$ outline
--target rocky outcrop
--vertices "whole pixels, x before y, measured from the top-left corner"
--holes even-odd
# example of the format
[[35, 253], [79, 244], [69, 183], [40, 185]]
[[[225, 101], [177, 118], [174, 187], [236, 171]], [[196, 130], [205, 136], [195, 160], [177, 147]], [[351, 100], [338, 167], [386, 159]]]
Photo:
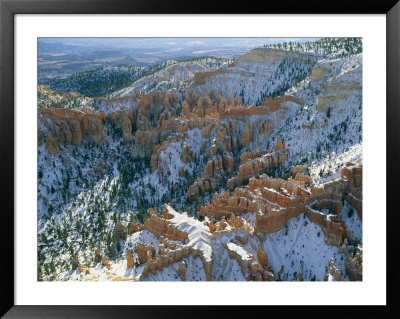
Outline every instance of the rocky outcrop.
[[134, 259], [133, 250], [131, 249], [128, 250], [127, 259], [127, 269], [132, 268], [136, 267], [135, 266], [135, 262]]
[[276, 140], [275, 149], [274, 147], [274, 152], [281, 151], [279, 150], [284, 150], [285, 148], [285, 144], [283, 143], [282, 142], [279, 136], [277, 136]]
[[348, 193], [346, 197], [346, 201], [353, 207], [354, 207], [357, 213], [358, 217], [362, 220], [362, 200], [351, 193]]
[[360, 245], [356, 252], [351, 252], [351, 253], [347, 255], [346, 259], [345, 268], [346, 266], [346, 271], [351, 281], [361, 281], [362, 279], [362, 265], [363, 261], [362, 246]]
[[333, 258], [331, 258], [327, 267], [326, 268], [326, 274], [324, 278], [324, 281], [333, 281], [331, 280], [338, 281], [344, 281], [344, 279], [342, 275], [341, 274], [340, 270], [339, 270], [335, 267]]
[[130, 235], [140, 230], [140, 229], [137, 223], [135, 218], [133, 218], [129, 226], [128, 233], [128, 235]]
[[185, 232], [178, 229], [177, 229], [171, 225], [169, 225], [167, 229], [166, 238], [177, 241], [184, 241], [188, 238], [188, 234]]
[[154, 275], [159, 271], [172, 264], [177, 262], [181, 262], [183, 258], [188, 258], [191, 250], [187, 247], [181, 247], [174, 250], [168, 250], [165, 254], [159, 255], [153, 258], [149, 258], [142, 273], [142, 276], [146, 277], [150, 274]]
[[183, 262], [182, 261], [179, 265], [177, 273], [180, 278], [182, 281], [186, 281], [186, 264]]
[[268, 259], [268, 257], [265, 251], [261, 245], [259, 245], [257, 251], [257, 255], [259, 262], [262, 267], [266, 269], [269, 268]]
[[[249, 160], [252, 160], [262, 156], [262, 153], [259, 151], [254, 151], [252, 152], [243, 152], [240, 156], [240, 164], [244, 164], [245, 163]], [[268, 151], [267, 153], [269, 153]]]
[[[222, 216], [221, 220], [215, 223], [211, 219], [211, 222], [205, 224], [209, 225], [208, 226], [213, 237], [214, 238], [225, 236], [229, 236], [233, 234], [248, 234], [253, 232], [253, 228], [246, 220], [239, 216], [235, 216], [232, 212], [229, 220], [225, 220], [225, 216]], [[247, 241], [248, 237], [247, 235], [243, 237], [236, 236], [238, 241], [243, 244]]]
[[145, 263], [152, 258], [156, 257], [155, 256], [155, 249], [153, 246], [144, 244], [138, 243], [136, 252], [138, 256], [138, 260], [139, 264], [141, 264]]
[[313, 181], [313, 179], [309, 176], [302, 173], [297, 173], [294, 178], [297, 181], [302, 181], [306, 184], [311, 184]]
[[119, 110], [112, 113], [108, 116], [109, 119], [112, 124], [120, 129], [121, 129], [123, 136], [124, 140], [128, 142], [132, 141], [133, 138], [132, 133], [132, 124], [126, 113], [122, 110]]
[[242, 147], [247, 146], [250, 142], [250, 123], [248, 122], [246, 122], [246, 124], [244, 128], [240, 139], [240, 143]]
[[[233, 193], [224, 192], [214, 197], [213, 201], [204, 206], [200, 210], [200, 215], [209, 216], [215, 218], [224, 218], [232, 214], [239, 215], [245, 213], [256, 213], [254, 232], [273, 233], [283, 228], [290, 219], [303, 214], [320, 227], [325, 236], [325, 242], [329, 245], [339, 246], [346, 235], [346, 225], [337, 215], [342, 209], [342, 201], [347, 193], [354, 189], [353, 185], [360, 186], [350, 181], [350, 176], [354, 175], [360, 168], [352, 167], [353, 175], [346, 173], [348, 177], [327, 183], [320, 187], [311, 186], [311, 191], [305, 190], [305, 181], [299, 181], [291, 178], [287, 180], [271, 178], [266, 175], [261, 175], [259, 179], [252, 178], [247, 186], [243, 188], [236, 188]], [[213, 224], [211, 228], [215, 231], [217, 225]]]
[[168, 221], [162, 218], [153, 210], [149, 210], [149, 212], [148, 216], [145, 220], [144, 224], [144, 228], [152, 233], [157, 237], [164, 236], [166, 235], [168, 229], [169, 223]]
[[304, 104], [301, 100], [292, 96], [285, 96], [281, 97], [273, 98], [269, 99], [265, 99], [262, 105], [257, 107], [253, 105], [247, 106], [240, 105], [238, 106], [227, 108], [220, 113], [220, 118], [230, 117], [234, 117], [239, 118], [244, 116], [245, 117], [253, 115], [267, 115], [278, 110], [278, 109], [282, 108], [283, 104], [288, 102], [292, 102], [298, 104]]
[[127, 230], [125, 226], [120, 222], [117, 222], [113, 229], [113, 233], [115, 241], [124, 240], [126, 240], [127, 236]]
[[[267, 213], [270, 209], [278, 210], [282, 207], [295, 206], [301, 201], [301, 197], [291, 196], [287, 192], [298, 194], [298, 188], [303, 184], [293, 180], [286, 181], [284, 180], [271, 178], [266, 175], [261, 175], [260, 179], [250, 179], [248, 186], [244, 188], [236, 188], [232, 194], [228, 192], [223, 192], [215, 197], [213, 201], [200, 209], [200, 214], [212, 216], [219, 218], [223, 216], [229, 217], [232, 212], [236, 215], [249, 212], [263, 212]], [[269, 202], [263, 200], [268, 198]]]
[[217, 190], [217, 188], [218, 184], [216, 179], [214, 178], [201, 178], [197, 180], [188, 188], [187, 197], [188, 200], [191, 201], [204, 194], [207, 192], [209, 192]]
[[[143, 268], [142, 276], [146, 277], [150, 274], [154, 275], [159, 271], [172, 264], [178, 262], [182, 262], [183, 258], [188, 258], [190, 254], [195, 258], [201, 257], [203, 264], [204, 270], [206, 274], [206, 280], [211, 280], [211, 272], [212, 262], [207, 261], [203, 258], [203, 254], [198, 250], [192, 247], [184, 246], [172, 250], [170, 249], [166, 250], [165, 253], [159, 255], [153, 258], [149, 257], [146, 264], [144, 270]], [[181, 268], [181, 272], [182, 278], [185, 273]]]
[[281, 150], [279, 151], [265, 154], [263, 156], [252, 159], [251, 157], [243, 162], [238, 169], [237, 175], [233, 177], [228, 180], [226, 185], [227, 189], [232, 190], [237, 187], [243, 185], [247, 183], [251, 177], [259, 177], [262, 173], [267, 173], [271, 170], [282, 166], [285, 164], [288, 150]]
[[362, 186], [362, 167], [353, 163], [348, 163], [345, 165], [347, 166], [342, 169], [341, 174], [341, 178], [344, 180], [349, 181], [349, 187], [357, 189], [360, 189]]
[[265, 269], [255, 260], [254, 256], [248, 253], [240, 246], [233, 242], [224, 245], [224, 246], [228, 252], [229, 257], [236, 260], [239, 264], [241, 268], [243, 274], [247, 280], [262, 281], [273, 281], [275, 278], [274, 273], [270, 271], [268, 267]]
[[342, 201], [333, 199], [321, 199], [310, 204], [310, 207], [315, 210], [321, 211], [325, 209], [326, 210], [331, 214], [336, 214], [336, 215], [340, 213], [342, 209]]
[[298, 165], [291, 168], [292, 175], [296, 181], [302, 181], [306, 184], [311, 184], [313, 183], [313, 179], [309, 176], [309, 173], [306, 166], [300, 165]]
[[152, 233], [157, 237], [165, 237], [172, 240], [184, 241], [189, 235], [185, 232], [175, 228], [168, 220], [168, 213], [163, 213], [163, 217], [159, 216], [154, 210], [150, 209], [149, 212], [149, 217], [145, 220], [144, 227], [146, 229]]
[[301, 165], [295, 165], [297, 166], [293, 166], [291, 169], [293, 176], [297, 176], [295, 175], [299, 173], [303, 173], [307, 170], [307, 166]]
[[155, 146], [160, 144], [174, 131], [170, 129], [164, 129], [166, 130], [161, 130], [143, 131], [137, 130], [134, 137], [135, 144], [131, 152], [131, 156], [133, 160], [144, 159], [151, 159]]
[[[362, 190], [353, 186], [362, 186], [356, 183], [354, 177], [360, 166], [350, 166], [346, 168], [351, 172], [343, 173], [345, 177], [317, 186], [313, 184], [307, 189], [305, 180], [297, 180], [290, 177], [286, 180], [273, 178], [263, 174], [258, 178], [251, 178], [247, 186], [235, 189], [232, 193], [224, 192], [216, 196], [212, 201], [200, 209], [200, 215], [207, 216], [202, 223], [191, 221], [183, 214], [179, 214], [167, 205], [161, 215], [150, 208], [144, 227], [159, 238], [159, 252], [156, 256], [154, 246], [138, 244], [137, 249], [139, 263], [146, 263], [142, 275], [144, 279], [150, 274], [155, 274], [168, 266], [178, 262], [177, 268], [177, 274], [182, 280], [186, 280], [186, 266], [183, 260], [191, 255], [195, 258], [199, 257], [202, 261], [207, 280], [212, 280], [211, 274], [213, 259], [212, 252], [203, 249], [207, 241], [228, 236], [233, 240], [223, 244], [228, 253], [228, 257], [236, 260], [239, 264], [246, 280], [276, 280], [275, 274], [268, 262], [268, 256], [260, 243], [257, 247], [256, 256], [243, 248], [247, 245], [250, 237], [256, 237], [262, 242], [265, 238], [265, 234], [277, 232], [283, 228], [290, 219], [303, 214], [313, 223], [320, 227], [326, 244], [336, 246], [347, 255], [346, 260], [346, 270], [352, 280], [360, 280], [362, 273], [362, 250], [355, 251], [348, 254], [342, 243], [346, 241], [347, 232], [345, 223], [339, 219], [339, 214], [342, 210], [342, 201], [350, 191], [355, 192]], [[340, 281], [344, 278], [331, 261], [327, 268], [327, 280]], [[250, 223], [240, 216], [245, 213], [255, 213], [254, 227]], [[192, 242], [191, 236], [199, 231], [204, 232], [202, 236], [195, 236], [203, 242], [200, 247]], [[283, 265], [276, 279], [280, 280], [287, 280]], [[300, 268], [297, 280], [302, 281], [304, 264], [300, 261]], [[291, 170], [298, 174], [304, 174], [305, 170], [298, 166]], [[190, 226], [192, 234], [182, 230]], [[192, 227], [197, 227], [195, 232]]]
[[104, 138], [103, 123], [105, 119], [105, 115], [101, 112], [96, 114], [92, 113], [86, 113], [82, 111], [67, 109], [62, 109], [46, 108], [38, 111], [38, 125], [40, 133], [39, 136], [44, 136], [46, 148], [51, 154], [59, 151], [58, 144], [66, 144], [81, 145], [84, 139], [90, 142], [97, 143], [101, 142]]
[[346, 227], [345, 222], [341, 221], [337, 216], [331, 215], [327, 215], [318, 211], [314, 210], [307, 206], [303, 206], [303, 211], [306, 216], [310, 219], [310, 221], [319, 226], [324, 234], [325, 238], [325, 243], [329, 245], [339, 246], [342, 244], [344, 237], [346, 233]]
[[183, 163], [188, 163], [192, 161], [192, 152], [189, 146], [190, 145], [185, 144], [182, 150], [182, 155], [181, 155]]
[[[52, 132], [50, 130], [47, 135], [46, 143], [45, 146], [48, 152], [52, 154], [55, 153], [59, 152], [58, 141], [56, 138], [55, 139]], [[41, 130], [40, 132], [42, 132]], [[43, 136], [43, 133], [42, 134]]]
[[349, 182], [349, 186], [347, 195], [346, 200], [350, 205], [356, 209], [359, 218], [362, 219], [362, 167], [358, 166], [353, 163], [347, 163], [346, 167], [342, 170], [341, 174], [341, 178]]
[[[182, 261], [183, 258], [187, 258], [190, 254], [195, 258], [199, 257], [202, 261], [207, 280], [211, 280], [211, 276], [212, 260], [208, 248], [212, 249], [210, 245], [204, 241], [207, 237], [211, 237], [202, 223], [198, 221], [193, 224], [193, 220], [185, 214], [179, 214], [167, 205], [160, 217], [154, 210], [149, 210], [150, 217], [145, 221], [145, 227], [159, 238], [159, 254], [148, 261], [144, 271], [145, 277], [149, 273], [155, 274], [156, 272], [173, 263]], [[198, 229], [195, 233], [195, 238], [190, 238], [188, 233], [179, 228], [181, 222], [185, 228], [189, 222], [192, 229], [197, 224]], [[199, 246], [195, 243], [199, 240], [203, 241]], [[200, 232], [201, 236], [197, 237]]]
[[217, 154], [210, 158], [210, 159], [205, 166], [202, 177], [198, 179], [190, 186], [188, 190], [187, 195], [188, 200], [193, 200], [199, 196], [209, 192], [215, 191], [220, 183], [225, 177], [227, 174], [228, 176], [233, 173], [234, 167], [234, 162], [232, 154], [227, 152], [223, 152], [222, 154]]

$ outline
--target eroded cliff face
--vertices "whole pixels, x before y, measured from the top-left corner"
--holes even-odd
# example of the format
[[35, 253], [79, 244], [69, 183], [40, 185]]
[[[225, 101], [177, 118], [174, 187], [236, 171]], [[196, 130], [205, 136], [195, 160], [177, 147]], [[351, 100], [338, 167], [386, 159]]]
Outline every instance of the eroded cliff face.
[[260, 105], [266, 96], [270, 95], [279, 90], [291, 80], [284, 75], [281, 71], [282, 68], [292, 68], [296, 74], [295, 78], [310, 75], [312, 66], [317, 62], [317, 57], [312, 54], [297, 52], [291, 52], [277, 49], [267, 48], [258, 48], [252, 50], [240, 57], [233, 63], [227, 67], [211, 72], [198, 73], [194, 78], [191, 85], [188, 86], [188, 90], [200, 93], [209, 93], [216, 90], [223, 92], [227, 98], [233, 93], [240, 92], [242, 98], [245, 104], [255, 104]]
[[55, 153], [59, 151], [59, 144], [68, 144], [81, 145], [83, 140], [95, 143], [99, 143], [103, 140], [104, 136], [103, 128], [105, 117], [104, 113], [92, 113], [75, 110], [48, 108], [44, 109], [38, 110], [38, 135], [39, 139], [38, 144], [40, 145], [44, 142], [49, 153]]
[[[224, 187], [230, 189], [245, 184], [251, 176], [256, 176], [284, 165], [287, 154], [284, 143], [278, 137], [273, 146], [275, 151], [271, 155], [255, 157], [251, 155], [252, 161], [244, 161], [246, 154], [261, 154], [260, 149], [264, 148], [275, 127], [281, 125], [302, 102], [298, 99], [289, 96], [265, 100], [261, 107], [243, 106], [241, 99], [231, 97], [228, 101], [223, 94], [215, 92], [210, 96], [206, 94], [202, 96], [190, 91], [185, 95], [181, 106], [173, 93], [157, 92], [145, 95], [138, 94], [134, 96], [118, 98], [110, 100], [101, 99], [94, 102], [95, 107], [106, 111], [104, 112], [51, 109], [44, 109], [39, 112], [40, 122], [38, 134], [39, 145], [44, 142], [49, 153], [57, 153], [62, 143], [80, 146], [84, 141], [110, 143], [121, 138], [125, 143], [124, 148], [128, 149], [134, 161], [149, 160], [151, 170], [162, 176], [171, 175], [171, 164], [178, 167], [171, 177], [174, 181], [187, 180], [189, 175], [196, 178], [187, 188], [187, 200], [192, 201]], [[180, 160], [172, 162], [171, 153], [179, 152]], [[180, 148], [175, 147], [179, 143], [183, 143]]]
[[123, 137], [125, 141], [129, 142], [133, 139], [132, 132], [132, 123], [131, 121], [125, 112], [121, 110], [119, 110], [114, 112], [109, 115], [109, 118], [112, 124], [116, 126], [122, 130]]
[[251, 178], [248, 185], [243, 188], [236, 188], [232, 193], [224, 192], [217, 196], [212, 201], [200, 209], [200, 214], [216, 218], [228, 217], [231, 213], [238, 215], [249, 213], [255, 213], [254, 232], [273, 233], [277, 232], [285, 226], [288, 220], [303, 214], [322, 229], [325, 236], [325, 240], [328, 245], [340, 246], [346, 235], [346, 227], [345, 222], [339, 219], [338, 215], [342, 209], [342, 201], [349, 197], [353, 198], [352, 192], [362, 192], [359, 177], [363, 168], [358, 166], [350, 164], [342, 170], [343, 178], [325, 184], [321, 187], [312, 186], [307, 190], [304, 181], [300, 181], [290, 178], [286, 180], [271, 178], [264, 174], [257, 179]]
[[360, 281], [362, 280], [363, 258], [363, 252], [362, 245], [360, 245], [355, 248], [355, 251], [350, 252], [352, 253], [347, 253], [346, 260], [346, 270], [350, 280], [355, 281]]
[[[352, 193], [362, 190], [360, 177], [362, 166], [349, 163], [342, 171], [342, 177], [318, 187], [292, 178], [287, 179], [271, 178], [264, 174], [257, 178], [251, 178], [248, 185], [244, 187], [237, 187], [232, 193], [223, 192], [202, 208], [199, 213], [206, 218], [201, 222], [183, 213], [179, 213], [167, 205], [160, 214], [151, 208], [144, 223], [144, 229], [154, 235], [153, 244], [137, 244], [135, 252], [127, 251], [127, 268], [133, 267], [137, 264], [145, 264], [139, 280], [152, 280], [163, 277], [167, 273], [175, 272], [180, 280], [187, 280], [188, 271], [192, 272], [193, 263], [198, 259], [204, 274], [204, 280], [220, 280], [221, 265], [234, 265], [244, 280], [264, 281], [287, 280], [288, 275], [284, 265], [277, 268], [275, 259], [273, 268], [270, 263], [269, 252], [274, 256], [275, 252], [266, 250], [268, 237], [284, 230], [291, 221], [304, 214], [299, 223], [306, 219], [320, 230], [325, 245], [333, 247], [342, 255], [340, 266], [335, 265], [335, 261], [332, 257], [320, 271], [322, 280], [337, 281], [362, 279], [362, 248], [349, 245], [346, 223], [342, 217], [343, 211], [342, 202]], [[294, 274], [296, 280], [313, 280], [310, 273], [309, 262], [301, 260], [298, 266], [299, 271]], [[301, 166], [292, 167], [294, 174], [306, 174], [305, 168]], [[136, 227], [136, 222], [132, 223]]]

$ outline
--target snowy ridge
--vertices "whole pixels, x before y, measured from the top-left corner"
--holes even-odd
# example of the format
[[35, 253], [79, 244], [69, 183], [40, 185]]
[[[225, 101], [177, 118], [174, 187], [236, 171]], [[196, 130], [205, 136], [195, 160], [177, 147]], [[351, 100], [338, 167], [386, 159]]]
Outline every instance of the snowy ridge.
[[127, 87], [118, 91], [112, 93], [108, 96], [111, 98], [121, 97], [135, 94], [136, 93], [147, 93], [156, 90], [163, 90], [178, 89], [185, 86], [185, 82], [193, 78], [196, 73], [201, 72], [210, 72], [225, 66], [231, 61], [228, 59], [204, 58], [192, 61], [179, 61], [171, 60], [167, 61], [166, 66], [153, 74], [148, 75], [137, 80]]
[[206, 261], [212, 261], [212, 248], [210, 244], [211, 239], [211, 235], [208, 228], [201, 222], [193, 218], [188, 217], [187, 213], [180, 214], [175, 211], [169, 205], [165, 205], [169, 213], [175, 217], [169, 221], [175, 225], [173, 226], [184, 232], [188, 233], [189, 241], [187, 245], [201, 251]]

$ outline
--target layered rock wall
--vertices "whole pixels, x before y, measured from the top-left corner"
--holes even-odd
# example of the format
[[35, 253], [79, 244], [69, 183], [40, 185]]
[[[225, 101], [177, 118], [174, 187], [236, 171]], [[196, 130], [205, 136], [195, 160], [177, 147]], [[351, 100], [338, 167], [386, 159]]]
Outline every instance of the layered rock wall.
[[96, 114], [86, 113], [82, 111], [66, 109], [47, 108], [38, 110], [38, 122], [39, 132], [38, 134], [40, 145], [42, 142], [41, 138], [45, 140], [46, 149], [50, 153], [55, 153], [59, 151], [59, 144], [66, 144], [81, 145], [84, 139], [90, 142], [96, 143], [100, 143], [104, 137], [103, 124], [106, 116], [101, 112]]
[[[213, 201], [204, 206], [200, 210], [200, 215], [224, 219], [232, 214], [237, 215], [245, 213], [256, 213], [254, 232], [273, 233], [282, 229], [290, 219], [303, 214], [320, 227], [325, 236], [325, 242], [329, 245], [340, 246], [347, 232], [344, 222], [339, 219], [337, 215], [342, 211], [342, 202], [347, 193], [361, 191], [361, 189], [353, 186], [361, 186], [355, 177], [361, 171], [360, 167], [352, 166], [346, 168], [345, 178], [326, 183], [321, 187], [312, 186], [310, 191], [304, 188], [306, 182], [293, 179], [276, 179], [263, 175], [259, 179], [252, 178], [247, 186], [243, 188], [236, 188], [232, 194], [224, 192], [214, 197]], [[212, 225], [210, 229], [215, 230], [218, 226]], [[347, 195], [348, 198], [353, 195]]]

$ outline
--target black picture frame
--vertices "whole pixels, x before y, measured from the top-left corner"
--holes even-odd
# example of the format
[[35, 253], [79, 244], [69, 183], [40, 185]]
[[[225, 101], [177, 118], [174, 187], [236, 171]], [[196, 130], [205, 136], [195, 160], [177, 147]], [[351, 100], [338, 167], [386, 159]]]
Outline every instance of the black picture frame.
[[1, 290], [2, 294], [0, 314], [6, 318], [123, 318], [132, 317], [141, 318], [166, 316], [176, 317], [187, 316], [194, 317], [225, 316], [228, 312], [236, 316], [256, 315], [248, 307], [154, 306], [15, 306], [14, 269], [14, 176], [15, 172], [14, 137], [14, 14], [23, 14], [172, 14], [283, 14], [385, 14], [387, 19], [386, 39], [387, 43], [387, 106], [386, 172], [377, 171], [377, 175], [386, 173], [387, 179], [386, 217], [387, 221], [387, 306], [371, 307], [355, 307], [335, 306], [310, 308], [306, 307], [271, 307], [267, 310], [256, 308], [269, 315], [282, 315], [282, 311], [297, 315], [309, 315], [321, 310], [325, 315], [333, 316], [380, 315], [393, 317], [398, 314], [396, 291], [399, 283], [398, 274], [394, 273], [398, 239], [395, 235], [395, 227], [399, 224], [395, 197], [398, 190], [395, 183], [398, 179], [399, 145], [400, 127], [399, 123], [400, 89], [399, 71], [400, 43], [400, 4], [398, 0], [384, 1], [340, 0], [330, 1], [310, 0], [306, 2], [299, 1], [271, 2], [256, 3], [251, 0], [242, 5], [231, 5], [227, 2], [204, 1], [196, 2], [174, 0], [170, 1], [156, 0], [82, 0], [0, 0], [1, 37], [0, 66], [0, 160], [1, 164], [0, 179], [2, 183], [1, 200], [1, 259]]

